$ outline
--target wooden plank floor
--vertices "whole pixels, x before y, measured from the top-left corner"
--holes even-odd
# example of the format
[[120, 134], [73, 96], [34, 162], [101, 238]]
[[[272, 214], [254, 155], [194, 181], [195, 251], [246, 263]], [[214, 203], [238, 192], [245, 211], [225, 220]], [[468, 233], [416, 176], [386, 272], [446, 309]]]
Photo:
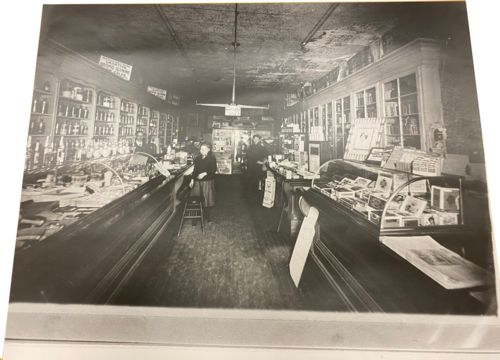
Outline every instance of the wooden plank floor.
[[168, 230], [152, 249], [122, 290], [113, 300], [113, 304], [151, 306], [256, 309], [303, 309], [311, 306], [299, 290], [294, 287], [288, 272], [288, 263], [291, 252], [291, 244], [286, 238], [275, 232], [279, 216], [279, 209], [266, 209], [244, 194], [240, 176], [220, 176], [217, 180], [217, 204], [212, 213], [213, 222], [208, 224], [203, 235], [199, 225], [193, 226], [189, 223], [185, 224], [180, 237], [175, 237], [179, 222], [177, 217]]
[[[184, 226], [180, 237], [176, 237], [180, 220], [179, 216], [171, 223], [120, 292], [112, 300], [110, 304], [146, 306], [204, 308], [220, 308], [331, 311], [339, 312], [358, 311], [426, 313], [480, 313], [472, 299], [459, 300], [456, 293], [450, 293], [441, 303], [423, 295], [437, 286], [405, 264], [384, 253], [376, 243], [365, 243], [361, 237], [335, 242], [335, 262], [331, 265], [336, 269], [347, 269], [338, 273], [333, 272], [329, 283], [309, 256], [299, 290], [295, 287], [290, 278], [288, 265], [293, 245], [292, 241], [285, 235], [276, 232], [280, 212], [279, 208], [267, 209], [242, 191], [241, 175], [228, 176], [219, 176], [216, 181], [217, 193], [217, 204], [212, 213], [213, 222], [208, 224], [203, 235], [199, 224], [193, 227], [189, 221]], [[333, 233], [329, 238], [335, 238]]]

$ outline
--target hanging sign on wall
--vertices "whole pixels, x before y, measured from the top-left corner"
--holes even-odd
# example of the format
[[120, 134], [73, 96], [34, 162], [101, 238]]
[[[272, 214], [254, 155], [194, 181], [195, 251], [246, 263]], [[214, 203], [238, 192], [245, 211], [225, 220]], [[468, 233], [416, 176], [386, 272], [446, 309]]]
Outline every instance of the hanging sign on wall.
[[105, 56], [101, 55], [99, 62], [99, 65], [114, 74], [125, 80], [130, 81], [131, 74], [132, 70], [132, 66]]
[[151, 86], [147, 86], [147, 92], [163, 100], [166, 100], [167, 98], [167, 90], [162, 89]]

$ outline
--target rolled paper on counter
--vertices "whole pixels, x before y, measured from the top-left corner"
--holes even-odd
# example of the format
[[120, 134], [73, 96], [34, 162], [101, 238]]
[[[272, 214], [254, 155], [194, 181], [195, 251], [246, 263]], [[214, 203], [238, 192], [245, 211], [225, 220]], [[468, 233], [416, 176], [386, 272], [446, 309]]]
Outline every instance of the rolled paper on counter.
[[24, 241], [33, 240], [38, 241], [40, 240], [42, 236], [40, 235], [18, 235], [16, 238], [17, 241]]
[[21, 224], [27, 224], [36, 226], [40, 226], [44, 224], [45, 220], [43, 219], [34, 219], [22, 218], [20, 221]]

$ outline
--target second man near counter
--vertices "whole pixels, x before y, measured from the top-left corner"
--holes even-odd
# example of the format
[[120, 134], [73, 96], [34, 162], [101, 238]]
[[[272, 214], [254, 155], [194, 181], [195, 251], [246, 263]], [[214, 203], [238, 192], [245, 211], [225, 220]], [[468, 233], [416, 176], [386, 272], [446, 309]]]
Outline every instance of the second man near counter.
[[261, 183], [266, 175], [265, 166], [269, 152], [263, 144], [260, 135], [257, 134], [252, 137], [253, 143], [248, 148], [246, 154], [247, 165], [246, 174], [247, 187], [250, 194], [252, 194], [257, 202], [262, 202], [262, 197], [263, 193], [260, 187]]

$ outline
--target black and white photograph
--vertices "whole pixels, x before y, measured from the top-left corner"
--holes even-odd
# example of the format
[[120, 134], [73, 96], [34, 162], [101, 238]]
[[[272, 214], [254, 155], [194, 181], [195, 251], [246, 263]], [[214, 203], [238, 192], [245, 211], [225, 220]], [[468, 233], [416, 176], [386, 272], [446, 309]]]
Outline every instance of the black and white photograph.
[[[500, 351], [491, 328], [498, 332], [497, 265], [492, 227], [489, 190], [497, 184], [487, 183], [485, 153], [466, 2], [459, 1], [426, 2], [344, 2], [219, 3], [43, 4], [32, 83], [26, 85], [32, 101], [15, 119], [25, 125], [24, 147], [19, 206], [16, 237], [2, 239], [14, 243], [5, 344], [35, 341], [47, 342], [284, 348], [391, 349], [441, 351]], [[359, 185], [356, 189], [337, 187], [339, 183]]]

